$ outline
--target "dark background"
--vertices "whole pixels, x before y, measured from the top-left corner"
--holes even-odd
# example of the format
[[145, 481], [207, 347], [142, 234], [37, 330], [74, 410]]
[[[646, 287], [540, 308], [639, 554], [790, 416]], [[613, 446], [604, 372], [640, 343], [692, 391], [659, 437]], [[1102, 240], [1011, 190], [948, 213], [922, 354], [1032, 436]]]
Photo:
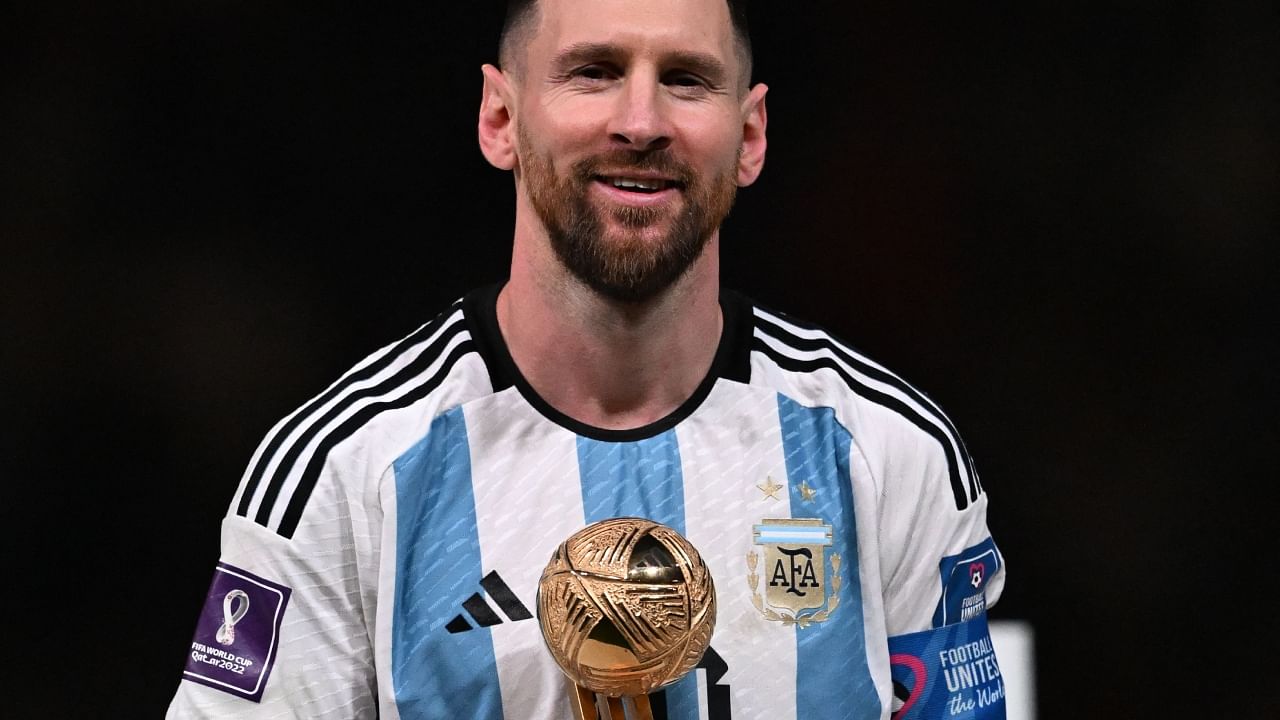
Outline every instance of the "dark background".
[[[1031, 620], [1036, 631], [1040, 718], [1280, 718], [1280, 694], [1265, 668], [1275, 668], [1275, 544], [1264, 490], [1276, 479], [1275, 281], [1280, 189], [1280, 15], [1274, 2], [948, 2], [924, 9], [894, 3], [760, 2], [754, 17], [758, 78], [770, 84], [770, 159], [760, 183], [744, 192], [723, 233], [725, 283], [830, 328], [930, 392], [963, 430], [992, 499], [990, 524], [1009, 562], [1009, 585], [994, 616]], [[3, 676], [8, 717], [159, 717], [178, 683], [185, 649], [218, 552], [218, 524], [253, 448], [270, 425], [372, 350], [412, 330], [470, 287], [504, 278], [512, 225], [511, 179], [485, 165], [473, 141], [481, 63], [494, 57], [500, 3], [384, 3], [370, 9], [300, 2], [29, 3], [0, 12], [0, 328], [0, 446], [6, 555]]]

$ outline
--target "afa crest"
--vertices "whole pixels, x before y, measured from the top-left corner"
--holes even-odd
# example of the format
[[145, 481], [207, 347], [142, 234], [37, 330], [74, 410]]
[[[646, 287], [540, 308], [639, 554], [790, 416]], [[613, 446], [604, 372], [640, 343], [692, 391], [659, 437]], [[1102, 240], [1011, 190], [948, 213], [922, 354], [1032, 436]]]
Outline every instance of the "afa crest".
[[752, 591], [753, 604], [766, 619], [803, 628], [813, 623], [825, 622], [839, 606], [841, 557], [835, 553], [830, 554], [830, 573], [828, 569], [826, 548], [832, 544], [832, 528], [819, 519], [766, 519], [753, 527], [754, 544], [761, 548], [747, 553], [748, 584]]

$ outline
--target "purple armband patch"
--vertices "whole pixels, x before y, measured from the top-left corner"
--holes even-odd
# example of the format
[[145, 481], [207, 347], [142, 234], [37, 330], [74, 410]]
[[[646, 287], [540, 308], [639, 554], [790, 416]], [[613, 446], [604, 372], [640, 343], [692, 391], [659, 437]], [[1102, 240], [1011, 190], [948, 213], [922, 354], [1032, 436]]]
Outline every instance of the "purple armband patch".
[[1004, 683], [992, 646], [985, 613], [967, 621], [921, 632], [888, 638], [894, 695], [892, 720], [931, 720], [937, 718], [956, 720], [1003, 720], [1006, 716]]
[[282, 618], [291, 593], [291, 589], [228, 564], [219, 562], [190, 647], [183, 678], [256, 702], [260, 702], [278, 647]]

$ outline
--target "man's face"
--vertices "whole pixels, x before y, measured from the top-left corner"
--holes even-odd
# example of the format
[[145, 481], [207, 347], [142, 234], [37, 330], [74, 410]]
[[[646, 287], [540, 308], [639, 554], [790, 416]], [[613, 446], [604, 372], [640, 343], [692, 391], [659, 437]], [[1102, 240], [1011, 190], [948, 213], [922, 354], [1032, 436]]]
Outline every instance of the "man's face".
[[541, 0], [539, 22], [522, 59], [520, 101], [515, 113], [518, 181], [546, 229], [557, 256], [574, 275], [600, 293], [625, 302], [646, 300], [675, 282], [698, 257], [730, 209], [738, 182], [738, 158], [742, 141], [744, 87], [726, 0]]

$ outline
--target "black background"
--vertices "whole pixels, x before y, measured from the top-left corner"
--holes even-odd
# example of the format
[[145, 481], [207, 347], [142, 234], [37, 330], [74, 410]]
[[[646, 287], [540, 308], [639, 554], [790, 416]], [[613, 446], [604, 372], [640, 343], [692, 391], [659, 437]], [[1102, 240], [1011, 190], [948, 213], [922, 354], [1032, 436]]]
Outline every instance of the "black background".
[[[1009, 562], [1009, 585], [994, 615], [1035, 625], [1040, 718], [1280, 718], [1274, 670], [1276, 549], [1265, 490], [1275, 479], [1277, 199], [1280, 195], [1280, 17], [1274, 2], [943, 2], [925, 9], [896, 3], [756, 2], [757, 77], [770, 85], [770, 152], [762, 181], [742, 193], [722, 235], [725, 284], [829, 327], [931, 393], [962, 428], [991, 497], [990, 524]], [[218, 552], [218, 524], [256, 442], [270, 426], [370, 351], [408, 332], [472, 286], [504, 278], [513, 219], [511, 178], [485, 165], [473, 141], [482, 62], [494, 58], [499, 3], [339, 5], [172, 1], [121, 3], [31, 3], [0, 14], [0, 324], [0, 393], [6, 546], [3, 679], [8, 717], [159, 717], [177, 686], [185, 649]]]

